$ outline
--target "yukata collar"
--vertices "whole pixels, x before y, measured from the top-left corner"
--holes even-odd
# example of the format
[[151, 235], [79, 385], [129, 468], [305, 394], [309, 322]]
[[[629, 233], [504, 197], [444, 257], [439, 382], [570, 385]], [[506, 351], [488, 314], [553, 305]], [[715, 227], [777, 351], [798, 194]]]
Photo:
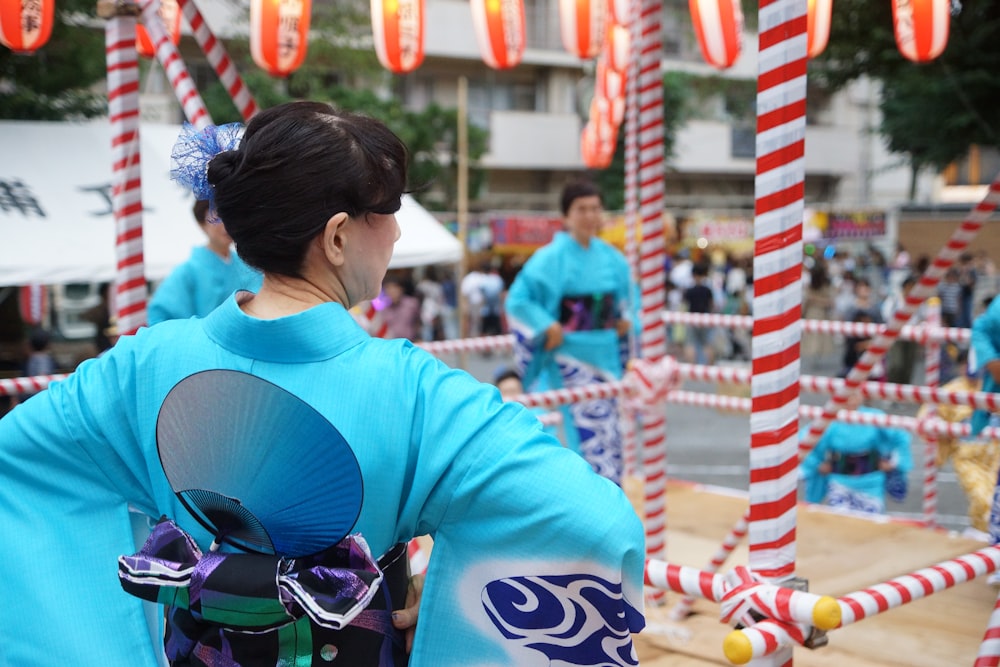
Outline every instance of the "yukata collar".
[[236, 292], [204, 319], [205, 332], [212, 340], [233, 353], [264, 362], [287, 363], [302, 363], [319, 361], [333, 357], [363, 342], [368, 336], [342, 305], [335, 303], [321, 304], [296, 314], [271, 320], [257, 319], [246, 314], [239, 307], [240, 292]]

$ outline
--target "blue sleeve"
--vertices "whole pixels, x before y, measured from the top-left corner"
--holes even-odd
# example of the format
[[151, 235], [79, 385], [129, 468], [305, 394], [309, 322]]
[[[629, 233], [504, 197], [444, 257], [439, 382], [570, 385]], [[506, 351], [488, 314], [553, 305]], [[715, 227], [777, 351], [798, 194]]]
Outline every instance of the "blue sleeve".
[[150, 300], [148, 310], [148, 322], [150, 326], [166, 320], [188, 318], [194, 315], [198, 309], [195, 300], [196, 291], [191, 283], [191, 274], [187, 264], [182, 264], [169, 274], [159, 285], [154, 292]]
[[897, 469], [904, 474], [913, 469], [913, 460], [911, 448], [912, 440], [910, 433], [904, 430], [896, 428], [882, 428], [881, 446], [885, 449], [883, 456], [891, 457], [894, 461]]
[[632, 633], [643, 627], [644, 530], [623, 490], [594, 472], [587, 462], [544, 432], [534, 414], [518, 404], [503, 402], [495, 389], [452, 374], [443, 374], [435, 386], [424, 382], [429, 409], [418, 409], [415, 424], [423, 441], [437, 444], [421, 456], [404, 514], [416, 513], [416, 534], [430, 533], [434, 541], [421, 606], [421, 615], [411, 665], [456, 666], [468, 663], [469, 655], [486, 664], [568, 664], [622, 664], [619, 656], [603, 654], [610, 650], [630, 654]]
[[559, 279], [561, 273], [557, 257], [546, 247], [538, 251], [527, 261], [518, 274], [508, 292], [505, 302], [505, 308], [509, 317], [517, 321], [527, 332], [528, 338], [537, 339], [557, 319], [553, 310], [561, 295], [562, 284]]
[[[21, 667], [47, 667], [53, 665], [96, 667], [113, 665], [148, 666], [157, 665], [140, 601], [124, 593], [118, 581], [116, 557], [135, 550], [125, 498], [115, 480], [135, 479], [116, 452], [108, 445], [108, 433], [125, 434], [132, 428], [125, 417], [100, 407], [117, 403], [120, 377], [106, 362], [98, 373], [94, 361], [86, 363], [67, 379], [34, 396], [0, 420], [0, 568], [4, 603], [0, 607], [0, 626], [3, 639], [0, 664]], [[90, 383], [79, 396], [91, 396], [94, 401], [78, 400], [76, 392], [84, 382]]]

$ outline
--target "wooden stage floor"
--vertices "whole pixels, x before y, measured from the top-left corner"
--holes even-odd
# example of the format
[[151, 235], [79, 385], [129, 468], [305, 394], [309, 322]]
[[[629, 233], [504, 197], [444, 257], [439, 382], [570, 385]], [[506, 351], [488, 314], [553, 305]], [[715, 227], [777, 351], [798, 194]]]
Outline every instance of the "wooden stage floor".
[[[972, 667], [999, 591], [984, 576], [829, 633], [829, 645], [815, 650], [795, 647], [794, 664], [798, 666], [837, 667]], [[821, 508], [800, 506], [797, 518], [796, 573], [808, 580], [810, 592], [840, 596], [985, 547], [984, 543], [939, 531], [836, 514]], [[717, 550], [725, 537], [747, 507], [746, 497], [684, 483], [670, 483], [667, 495], [667, 561], [676, 564], [702, 568]], [[680, 594], [668, 593], [665, 606], [647, 607], [647, 628], [635, 638], [642, 667], [701, 667], [732, 664], [723, 655], [722, 643], [730, 627], [719, 622], [719, 605], [702, 600], [695, 602], [692, 616], [679, 624], [668, 620], [668, 610], [682, 598]], [[748, 562], [745, 542], [735, 550], [721, 572]], [[630, 480], [625, 487], [634, 504], [641, 495], [641, 484]]]

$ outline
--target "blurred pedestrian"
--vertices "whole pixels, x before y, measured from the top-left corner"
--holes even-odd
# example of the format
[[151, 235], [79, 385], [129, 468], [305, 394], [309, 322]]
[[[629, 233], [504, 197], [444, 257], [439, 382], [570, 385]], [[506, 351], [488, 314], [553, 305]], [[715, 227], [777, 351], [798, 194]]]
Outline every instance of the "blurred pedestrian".
[[404, 338], [414, 341], [419, 340], [418, 335], [420, 324], [420, 303], [417, 298], [406, 293], [403, 282], [400, 278], [393, 276], [387, 276], [383, 282], [383, 288], [385, 299], [385, 305], [379, 313], [385, 330], [384, 337], [389, 339], [396, 338]]

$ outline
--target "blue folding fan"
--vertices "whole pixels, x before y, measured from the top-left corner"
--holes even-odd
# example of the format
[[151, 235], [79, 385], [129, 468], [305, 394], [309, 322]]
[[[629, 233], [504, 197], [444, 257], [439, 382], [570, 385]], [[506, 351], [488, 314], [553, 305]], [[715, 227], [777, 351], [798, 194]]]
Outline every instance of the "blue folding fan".
[[341, 541], [356, 524], [363, 497], [363, 483], [357, 459], [340, 432], [312, 407], [289, 392], [261, 378], [233, 370], [209, 370], [190, 375], [172, 388], [161, 406], [155, 429], [160, 462], [172, 489], [191, 514], [214, 535], [217, 543], [225, 542], [247, 551], [297, 557], [318, 553]]

